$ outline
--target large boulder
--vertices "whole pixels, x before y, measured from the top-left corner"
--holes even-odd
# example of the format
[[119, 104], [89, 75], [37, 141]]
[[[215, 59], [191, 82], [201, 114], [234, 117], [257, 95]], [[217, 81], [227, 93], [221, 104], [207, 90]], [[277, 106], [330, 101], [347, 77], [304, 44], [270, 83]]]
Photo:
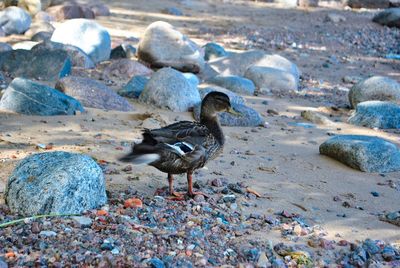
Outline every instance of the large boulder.
[[13, 77], [21, 77], [39, 80], [53, 81], [70, 74], [71, 70], [71, 61], [68, 55], [65, 51], [61, 50], [48, 51], [46, 50], [31, 50], [18, 49], [16, 50], [0, 53], [0, 70], [8, 73]]
[[246, 78], [238, 76], [231, 75], [227, 76], [222, 76], [218, 75], [208, 80], [207, 82], [210, 83], [226, 88], [236, 93], [240, 94], [249, 95], [253, 95], [255, 91], [255, 84], [250, 80]]
[[158, 21], [149, 25], [145, 31], [139, 43], [137, 53], [139, 58], [154, 67], [171, 67], [184, 72], [199, 73], [204, 67], [205, 63], [198, 46], [186, 36], [181, 33], [168, 23], [160, 21]]
[[6, 186], [5, 197], [6, 202], [13, 213], [24, 216], [28, 216], [48, 214], [79, 214], [86, 210], [97, 208], [105, 204], [107, 200], [103, 173], [101, 167], [90, 157], [86, 155], [66, 152], [57, 151], [35, 154], [27, 157], [19, 163], [9, 178]]
[[29, 28], [31, 24], [31, 18], [29, 14], [24, 10], [18, 7], [17, 7], [12, 6], [7, 8], [2, 11], [0, 11], [0, 28], [4, 31], [6, 35], [17, 34], [22, 34], [29, 29]]
[[390, 27], [395, 27], [400, 28], [400, 7], [396, 8], [390, 8], [380, 12], [378, 14], [374, 16], [373, 21], [382, 25]]
[[91, 58], [81, 49], [78, 47], [71, 45], [54, 42], [47, 40], [48, 41], [41, 42], [33, 47], [32, 49], [33, 51], [37, 50], [50, 51], [62, 50], [66, 52], [71, 60], [72, 66], [77, 67], [81, 67], [86, 69], [90, 69], [95, 67], [95, 65]]
[[57, 90], [44, 85], [39, 84], [29, 80], [21, 78], [15, 78], [9, 85], [5, 91], [0, 101], [0, 109], [2, 109], [18, 113], [29, 115], [40, 115], [44, 116], [59, 115], [73, 115], [78, 111], [83, 113], [84, 110], [80, 103], [75, 99], [62, 93]]
[[253, 81], [257, 88], [260, 93], [280, 92], [297, 91], [299, 85], [298, 80], [292, 73], [278, 69], [269, 67], [257, 66], [252, 66], [248, 68], [244, 76], [249, 79]]
[[133, 106], [124, 98], [120, 96], [110, 88], [105, 85], [99, 81], [88, 78], [70, 76], [61, 79], [58, 81], [55, 87], [62, 92], [77, 99], [86, 107], [96, 108], [100, 109], [111, 110], [126, 111], [130, 111], [134, 110]]
[[376, 100], [385, 101], [400, 102], [400, 84], [394, 80], [386, 77], [378, 76], [374, 76], [358, 83], [351, 88], [349, 92], [349, 100], [352, 108], [355, 108], [359, 102]]
[[89, 20], [85, 19], [73, 19], [67, 21], [63, 23], [58, 27], [57, 27], [52, 36], [51, 41], [66, 44], [72, 45], [80, 48], [96, 63], [109, 59], [111, 50], [111, 39], [109, 34], [107, 30], [103, 27], [94, 21]]
[[[243, 127], [258, 126], [263, 125], [265, 121], [259, 113], [253, 109], [245, 105], [244, 99], [231, 91], [220, 87], [211, 86], [203, 88], [199, 91], [202, 99], [209, 93], [214, 91], [221, 92], [225, 93], [229, 97], [231, 105], [235, 111], [241, 114], [239, 115], [235, 115], [225, 112], [219, 113], [218, 115], [221, 125], [226, 126], [239, 126]], [[194, 118], [199, 121], [200, 119], [201, 105], [197, 104], [194, 109]]]
[[400, 169], [400, 152], [397, 146], [394, 144], [381, 138], [369, 136], [355, 135], [339, 135], [341, 136], [336, 136], [326, 141], [320, 146], [319, 150], [321, 154], [329, 156], [353, 168], [366, 172], [377, 172], [381, 173], [399, 171]]
[[139, 98], [140, 101], [159, 107], [181, 112], [186, 111], [190, 108], [201, 102], [200, 96], [198, 90], [190, 84], [183, 74], [171, 68], [162, 68], [151, 76]]
[[384, 129], [396, 129], [400, 128], [400, 105], [391, 102], [373, 101], [367, 101], [358, 104], [355, 111], [348, 121], [352, 124], [366, 127]]

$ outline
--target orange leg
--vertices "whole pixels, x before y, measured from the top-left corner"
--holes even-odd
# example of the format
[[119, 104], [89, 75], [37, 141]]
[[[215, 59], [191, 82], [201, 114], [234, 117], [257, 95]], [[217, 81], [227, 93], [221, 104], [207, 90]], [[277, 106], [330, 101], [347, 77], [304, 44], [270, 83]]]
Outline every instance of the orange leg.
[[178, 198], [182, 197], [182, 194], [179, 193], [174, 191], [173, 186], [173, 181], [174, 179], [172, 174], [168, 173], [168, 178], [169, 188], [169, 192], [171, 196], [178, 197]]
[[201, 192], [195, 192], [193, 191], [193, 187], [192, 172], [188, 172], [187, 175], [188, 189], [188, 193], [187, 191], [188, 196], [193, 197], [197, 195], [203, 195], [204, 197], [208, 197], [207, 195]]

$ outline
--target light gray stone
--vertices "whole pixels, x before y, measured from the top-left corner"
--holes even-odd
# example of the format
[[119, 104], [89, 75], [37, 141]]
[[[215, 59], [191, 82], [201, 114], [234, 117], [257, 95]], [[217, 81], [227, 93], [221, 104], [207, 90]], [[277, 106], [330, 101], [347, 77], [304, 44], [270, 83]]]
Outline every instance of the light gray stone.
[[208, 80], [207, 82], [210, 83], [217, 85], [230, 90], [233, 92], [240, 94], [249, 95], [253, 95], [255, 91], [255, 84], [249, 79], [243, 77], [230, 75], [231, 76], [222, 76], [218, 75]]
[[396, 129], [400, 128], [400, 105], [391, 102], [373, 101], [365, 101], [367, 102], [362, 102], [357, 105], [356, 109], [353, 114], [349, 119], [349, 123], [360, 126], [368, 127], [372, 128], [389, 129]]
[[24, 216], [28, 216], [55, 213], [58, 214], [78, 214], [86, 210], [98, 208], [106, 203], [107, 199], [105, 189], [105, 184], [102, 170], [92, 158], [87, 155], [58, 151], [31, 155], [22, 160], [16, 167], [8, 180], [5, 193], [5, 200], [12, 212]]
[[0, 28], [4, 31], [6, 35], [17, 34], [22, 34], [29, 29], [29, 28], [31, 24], [31, 16], [24, 10], [18, 7], [13, 6], [9, 7], [8, 7], [2, 11], [0, 11]]

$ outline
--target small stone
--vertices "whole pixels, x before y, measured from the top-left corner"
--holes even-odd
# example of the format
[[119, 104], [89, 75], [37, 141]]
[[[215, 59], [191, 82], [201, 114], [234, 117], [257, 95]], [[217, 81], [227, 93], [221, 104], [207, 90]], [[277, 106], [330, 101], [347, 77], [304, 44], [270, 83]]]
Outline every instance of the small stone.
[[57, 233], [53, 231], [41, 231], [39, 234], [40, 236], [45, 237], [56, 237], [57, 235]]
[[165, 268], [165, 267], [164, 263], [159, 259], [157, 258], [153, 258], [149, 260], [150, 266], [150, 267], [155, 268]]
[[256, 267], [261, 268], [266, 268], [271, 266], [269, 265], [271, 265], [267, 256], [265, 252], [261, 252], [258, 260], [257, 263]]
[[372, 191], [371, 194], [375, 197], [379, 197], [380, 195], [378, 192], [374, 191]]
[[205, 200], [205, 199], [204, 195], [198, 194], [200, 195], [195, 195], [194, 198], [193, 198], [195, 202], [204, 202]]
[[92, 219], [88, 217], [82, 216], [73, 216], [72, 219], [77, 223], [79, 227], [84, 228], [86, 228], [91, 227], [92, 223]]
[[40, 233], [40, 229], [39, 224], [38, 222], [33, 222], [32, 225], [31, 229], [32, 233]]
[[217, 58], [226, 56], [228, 54], [223, 47], [215, 43], [208, 43], [203, 47], [205, 51], [204, 59], [207, 61]]
[[166, 8], [165, 8], [161, 11], [163, 14], [167, 14], [177, 16], [183, 16], [183, 12], [179, 9], [175, 7], [168, 7]]
[[211, 183], [212, 186], [218, 187], [222, 187], [223, 185], [223, 183], [221, 179], [217, 178], [215, 179], [213, 179]]
[[267, 112], [268, 114], [273, 115], [279, 115], [279, 112], [277, 110], [273, 109], [268, 109]]
[[236, 196], [234, 195], [224, 195], [222, 198], [223, 202], [228, 203], [232, 203], [236, 202]]

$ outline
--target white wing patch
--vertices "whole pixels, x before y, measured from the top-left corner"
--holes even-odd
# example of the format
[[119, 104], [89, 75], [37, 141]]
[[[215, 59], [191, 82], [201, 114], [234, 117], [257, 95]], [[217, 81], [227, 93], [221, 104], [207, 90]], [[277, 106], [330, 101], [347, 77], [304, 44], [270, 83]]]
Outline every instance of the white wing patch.
[[173, 149], [176, 153], [182, 156], [186, 154], [187, 153], [192, 152], [194, 150], [194, 146], [188, 143], [184, 142], [179, 142], [172, 145], [170, 144], [165, 144], [168, 146]]

